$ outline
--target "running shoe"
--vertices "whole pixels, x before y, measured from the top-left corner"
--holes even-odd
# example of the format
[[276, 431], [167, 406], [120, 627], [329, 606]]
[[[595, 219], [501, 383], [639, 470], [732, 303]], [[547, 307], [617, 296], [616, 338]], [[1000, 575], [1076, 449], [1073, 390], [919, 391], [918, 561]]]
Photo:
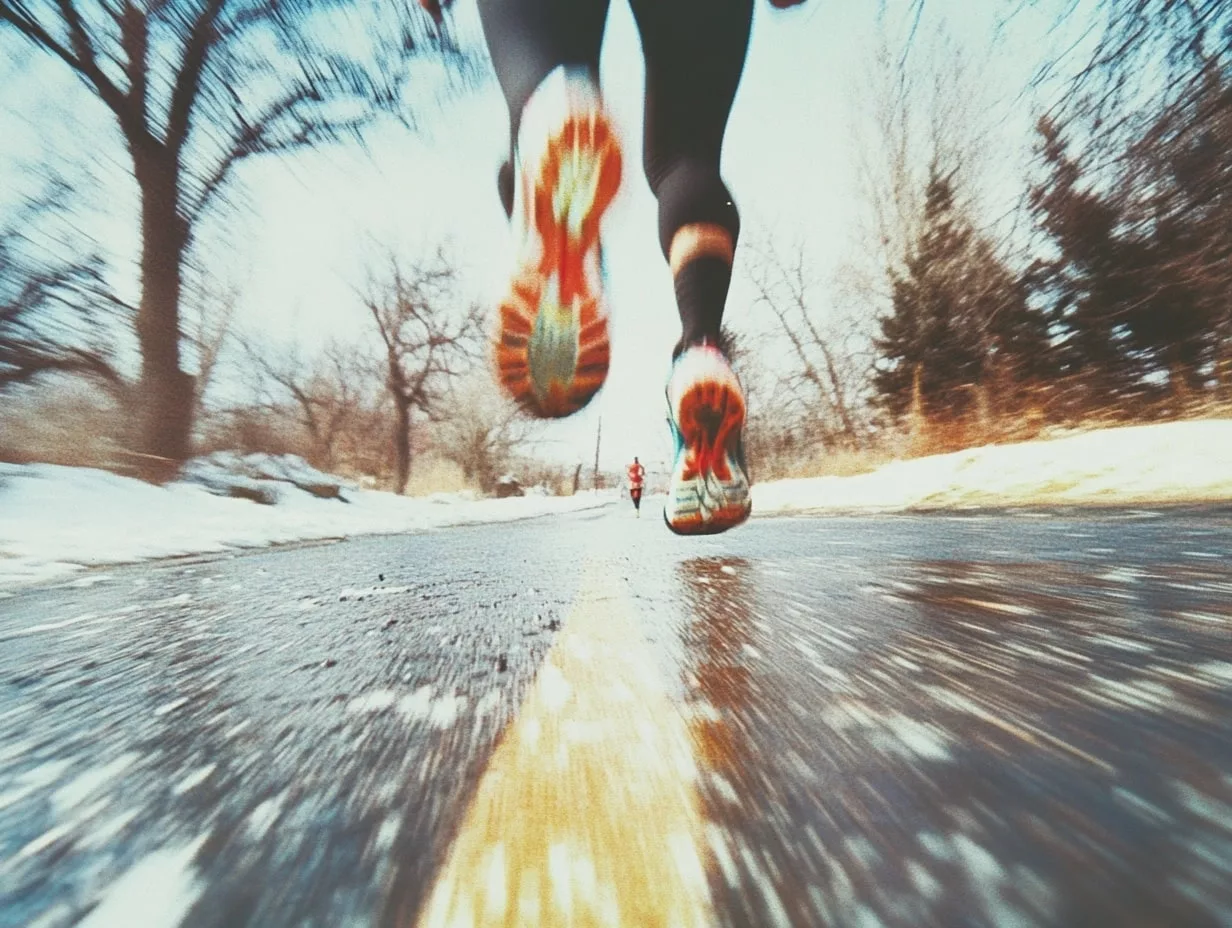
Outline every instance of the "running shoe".
[[742, 439], [746, 413], [743, 390], [726, 357], [713, 345], [704, 344], [686, 349], [674, 363], [667, 389], [669, 424], [675, 443], [675, 458], [664, 515], [669, 528], [678, 534], [711, 534], [723, 532], [745, 521], [751, 513], [750, 487]]
[[518, 265], [507, 298], [501, 303], [494, 349], [498, 380], [511, 397], [531, 413], [541, 417], [564, 417], [584, 407], [603, 384], [608, 370], [610, 351], [607, 312], [603, 299], [600, 223], [620, 187], [622, 167], [621, 148], [593, 81], [561, 67], [546, 78], [524, 108], [515, 157], [513, 220], [520, 242]]

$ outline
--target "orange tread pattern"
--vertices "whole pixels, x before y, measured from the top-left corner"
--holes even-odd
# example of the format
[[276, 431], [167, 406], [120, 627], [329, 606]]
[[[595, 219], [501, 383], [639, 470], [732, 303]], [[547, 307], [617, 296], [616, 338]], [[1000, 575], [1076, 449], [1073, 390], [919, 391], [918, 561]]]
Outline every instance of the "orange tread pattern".
[[[537, 263], [526, 266], [514, 280], [508, 297], [500, 306], [495, 355], [498, 378], [510, 395], [527, 409], [541, 416], [562, 417], [581, 409], [605, 382], [610, 360], [608, 325], [597, 284], [589, 280], [585, 264], [591, 251], [598, 248], [601, 218], [616, 196], [621, 182], [622, 158], [619, 143], [607, 119], [600, 113], [572, 115], [548, 144], [532, 194], [525, 204], [527, 225], [537, 237], [540, 246]], [[572, 184], [580, 166], [595, 173], [592, 199], [577, 229], [570, 229], [568, 211], [577, 190], [562, 186]], [[532, 353], [539, 351], [572, 351], [572, 359], [558, 355], [547, 362], [555, 369], [546, 383], [536, 383], [532, 367]], [[537, 328], [551, 336], [540, 345], [534, 344]]]

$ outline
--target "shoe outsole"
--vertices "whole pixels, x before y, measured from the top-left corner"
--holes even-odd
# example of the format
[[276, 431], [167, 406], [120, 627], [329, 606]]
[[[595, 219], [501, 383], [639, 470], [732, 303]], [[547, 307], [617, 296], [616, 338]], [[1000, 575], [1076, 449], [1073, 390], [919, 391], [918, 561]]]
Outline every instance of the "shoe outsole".
[[670, 530], [676, 535], [689, 536], [721, 534], [746, 522], [752, 512], [747, 508], [742, 508], [738, 510], [723, 511], [713, 514], [711, 518], [707, 520], [698, 519], [684, 522], [680, 521], [674, 523], [665, 516], [665, 520]]
[[738, 513], [734, 511], [727, 515], [716, 514], [709, 520], [695, 520], [674, 523], [664, 511], [664, 521], [670, 531], [679, 536], [697, 536], [721, 534], [744, 523], [750, 517], [751, 509], [743, 508]]
[[678, 479], [682, 482], [704, 480], [730, 485], [744, 484], [744, 497], [739, 503], [710, 510], [704, 516], [700, 509], [695, 513], [672, 518], [664, 511], [665, 522], [674, 533], [681, 535], [719, 534], [747, 521], [751, 512], [746, 473], [733, 474], [732, 469], [740, 467], [738, 449], [746, 416], [745, 400], [735, 380], [731, 375], [723, 379], [703, 380], [686, 390], [679, 398], [673, 411], [676, 427], [683, 445], [684, 464]]
[[534, 415], [553, 418], [570, 415], [585, 406], [606, 381], [610, 358], [610, 343], [607, 318], [600, 293], [593, 292], [586, 265], [598, 248], [600, 224], [621, 184], [622, 158], [619, 142], [606, 116], [598, 110], [571, 115], [549, 141], [539, 162], [524, 220], [539, 244], [537, 262], [529, 264], [515, 277], [508, 296], [500, 306], [494, 352], [498, 380], [513, 399]]

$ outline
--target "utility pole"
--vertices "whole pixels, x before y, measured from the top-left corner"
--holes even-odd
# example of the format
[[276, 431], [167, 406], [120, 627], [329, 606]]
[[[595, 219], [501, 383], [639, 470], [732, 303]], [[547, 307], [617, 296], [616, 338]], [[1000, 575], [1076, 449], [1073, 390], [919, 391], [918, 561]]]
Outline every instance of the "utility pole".
[[599, 487], [599, 464], [602, 420], [600, 415], [598, 420], [594, 466], [592, 482], [592, 488], [596, 494]]

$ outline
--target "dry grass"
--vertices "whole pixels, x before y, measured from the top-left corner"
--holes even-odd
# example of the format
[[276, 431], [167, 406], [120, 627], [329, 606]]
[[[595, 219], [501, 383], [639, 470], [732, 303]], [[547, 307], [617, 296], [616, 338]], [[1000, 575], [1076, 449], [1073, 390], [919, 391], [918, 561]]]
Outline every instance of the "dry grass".
[[478, 488], [464, 476], [462, 469], [457, 463], [426, 453], [413, 461], [411, 474], [405, 495], [416, 497], [428, 496], [439, 493], [455, 493], [469, 490], [478, 492]]
[[37, 390], [15, 392], [0, 398], [0, 460], [18, 463], [48, 463], [69, 466], [122, 470], [125, 462], [124, 439], [129, 421], [119, 406], [110, 396], [93, 385], [77, 381], [61, 381], [43, 385]]
[[[900, 456], [885, 446], [870, 447], [860, 449], [845, 449], [827, 452], [819, 451], [810, 457], [795, 461], [780, 461], [775, 469], [775, 479], [788, 479], [818, 477], [844, 477], [870, 473]], [[758, 467], [755, 460], [753, 466]]]
[[1052, 439], [1085, 432], [1165, 421], [1232, 419], [1232, 403], [1212, 401], [1188, 406], [1182, 415], [1159, 415], [1145, 420], [1114, 408], [1094, 411], [1079, 419], [1064, 423], [1049, 423], [1042, 409], [1028, 408], [1012, 415], [980, 420], [973, 417], [949, 420], [923, 419], [905, 421], [899, 430], [882, 435], [874, 442], [858, 449], [826, 451], [819, 449], [804, 449], [788, 454], [772, 454], [751, 460], [755, 477], [761, 481], [832, 476], [854, 476], [871, 472], [893, 461], [954, 452], [982, 446]]
[[1212, 401], [1192, 405], [1183, 418], [1198, 420], [1225, 419], [1232, 419], [1232, 399], [1223, 401]]

